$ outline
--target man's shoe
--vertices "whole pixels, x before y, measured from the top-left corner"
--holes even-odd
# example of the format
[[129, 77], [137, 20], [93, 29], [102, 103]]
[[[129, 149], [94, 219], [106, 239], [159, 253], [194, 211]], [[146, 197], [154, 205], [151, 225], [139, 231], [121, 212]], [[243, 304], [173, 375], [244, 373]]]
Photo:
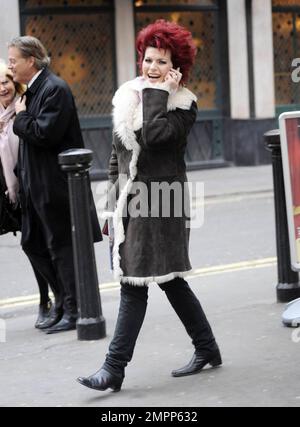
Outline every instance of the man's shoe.
[[66, 331], [75, 330], [76, 328], [76, 320], [78, 320], [74, 317], [72, 317], [65, 315], [64, 315], [58, 323], [57, 323], [53, 326], [47, 329], [45, 329], [45, 333], [48, 334], [53, 334]]
[[196, 351], [193, 356], [191, 360], [187, 365], [180, 369], [171, 371], [171, 375], [174, 377], [178, 377], [196, 374], [202, 370], [208, 363], [213, 367], [221, 366], [222, 362], [221, 355], [219, 349], [218, 349], [210, 353], [201, 353]]
[[109, 388], [116, 392], [120, 391], [122, 385], [123, 379], [112, 374], [105, 370], [102, 368], [94, 374], [88, 377], [81, 377], [77, 378], [77, 382], [87, 387], [95, 390], [102, 391], [106, 390]]
[[54, 306], [54, 308], [51, 311], [50, 315], [49, 316], [44, 322], [39, 325], [39, 329], [44, 330], [49, 328], [59, 323], [63, 316], [63, 312], [61, 310], [57, 311]]
[[48, 320], [53, 310], [53, 305], [51, 300], [50, 300], [45, 304], [43, 304], [39, 305], [39, 311], [37, 319], [34, 326], [38, 329], [40, 328], [42, 324]]

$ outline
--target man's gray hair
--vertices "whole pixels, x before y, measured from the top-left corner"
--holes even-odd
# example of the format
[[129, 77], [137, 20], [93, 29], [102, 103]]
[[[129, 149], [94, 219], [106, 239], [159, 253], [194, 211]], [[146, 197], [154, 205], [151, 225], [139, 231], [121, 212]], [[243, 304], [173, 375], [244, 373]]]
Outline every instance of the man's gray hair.
[[49, 57], [46, 49], [42, 43], [37, 38], [30, 36], [21, 36], [13, 39], [8, 45], [8, 47], [15, 47], [19, 49], [23, 58], [27, 58], [32, 56], [35, 60], [35, 66], [38, 71], [44, 68], [49, 66], [50, 62], [50, 58]]

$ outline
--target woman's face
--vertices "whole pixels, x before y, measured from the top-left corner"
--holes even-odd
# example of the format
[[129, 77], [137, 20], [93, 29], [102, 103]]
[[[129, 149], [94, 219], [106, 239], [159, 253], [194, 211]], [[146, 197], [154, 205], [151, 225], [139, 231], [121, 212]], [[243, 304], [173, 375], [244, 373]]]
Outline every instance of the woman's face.
[[148, 47], [145, 52], [145, 54], [142, 65], [142, 73], [144, 78], [148, 81], [152, 83], [164, 82], [165, 78], [167, 74], [173, 66], [171, 58], [171, 50], [158, 49], [153, 47]]
[[12, 80], [8, 77], [6, 75], [0, 74], [0, 101], [2, 105], [6, 108], [10, 105], [14, 98], [16, 93], [15, 86]]

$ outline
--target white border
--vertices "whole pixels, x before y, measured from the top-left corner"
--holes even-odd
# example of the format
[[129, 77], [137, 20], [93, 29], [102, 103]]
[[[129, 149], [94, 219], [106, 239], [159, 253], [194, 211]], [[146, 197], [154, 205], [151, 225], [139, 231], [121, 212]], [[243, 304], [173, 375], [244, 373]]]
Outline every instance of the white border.
[[282, 113], [279, 117], [280, 142], [281, 148], [284, 181], [286, 204], [287, 217], [288, 225], [289, 237], [289, 241], [291, 260], [291, 266], [294, 271], [300, 271], [300, 263], [297, 259], [297, 254], [295, 234], [294, 214], [292, 192], [291, 182], [290, 175], [290, 170], [288, 150], [288, 146], [286, 128], [286, 119], [300, 119], [300, 111], [294, 111], [292, 112], [288, 112]]

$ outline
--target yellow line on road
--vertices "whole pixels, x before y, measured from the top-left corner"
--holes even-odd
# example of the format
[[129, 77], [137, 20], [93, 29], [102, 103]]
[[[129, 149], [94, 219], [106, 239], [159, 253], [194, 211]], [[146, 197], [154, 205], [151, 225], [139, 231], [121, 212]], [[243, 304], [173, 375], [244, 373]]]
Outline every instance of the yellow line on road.
[[248, 200], [265, 199], [270, 199], [274, 197], [273, 191], [265, 190], [267, 191], [256, 192], [228, 194], [229, 195], [211, 196], [204, 196], [204, 200], [196, 199], [192, 199], [192, 204], [193, 208], [197, 208], [209, 205], [237, 202]]
[[[212, 266], [203, 268], [195, 269], [187, 276], [187, 279], [191, 279], [199, 277], [203, 277], [213, 275], [240, 271], [245, 270], [270, 267], [276, 265], [277, 261], [277, 257], [271, 257], [265, 258], [228, 264]], [[24, 307], [39, 304], [39, 297], [38, 293], [33, 295], [4, 299], [0, 300], [0, 308], [4, 309], [20, 307]], [[100, 285], [100, 289], [101, 293], [119, 289], [120, 286], [118, 282], [108, 282]]]
[[275, 265], [277, 261], [277, 257], [268, 257], [270, 258], [256, 259], [257, 260], [244, 261], [236, 263], [221, 265], [210, 267], [205, 268], [195, 269], [186, 277], [191, 278], [210, 275], [215, 274], [219, 274], [229, 272], [239, 271], [249, 269], [260, 268], [267, 267]]

